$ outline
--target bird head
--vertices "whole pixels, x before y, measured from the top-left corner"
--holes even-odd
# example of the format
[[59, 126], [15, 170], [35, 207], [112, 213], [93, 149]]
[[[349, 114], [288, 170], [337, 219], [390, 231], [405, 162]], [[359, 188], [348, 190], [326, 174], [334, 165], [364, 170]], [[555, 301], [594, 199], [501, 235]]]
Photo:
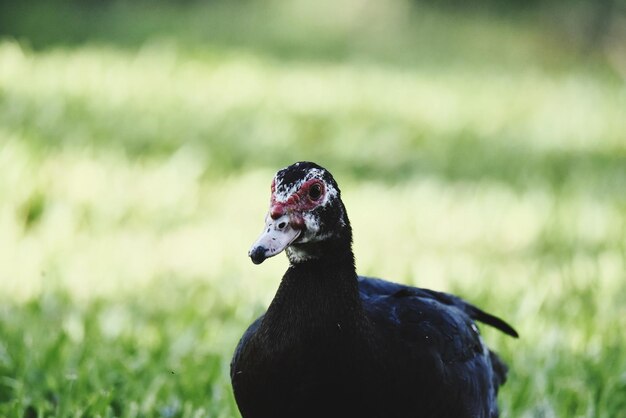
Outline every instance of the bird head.
[[289, 260], [293, 264], [315, 257], [311, 244], [347, 237], [351, 241], [350, 228], [337, 184], [329, 171], [312, 162], [299, 162], [278, 171], [271, 184], [270, 208], [266, 216], [264, 230], [248, 252], [254, 264], [260, 264], [266, 259], [286, 250]]

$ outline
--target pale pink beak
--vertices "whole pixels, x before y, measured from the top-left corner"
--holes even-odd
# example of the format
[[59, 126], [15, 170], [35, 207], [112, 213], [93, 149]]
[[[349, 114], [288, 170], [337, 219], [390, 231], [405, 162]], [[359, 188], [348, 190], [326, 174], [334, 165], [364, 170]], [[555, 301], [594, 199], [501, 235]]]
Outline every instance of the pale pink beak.
[[301, 229], [294, 229], [290, 222], [290, 216], [286, 213], [274, 219], [268, 212], [266, 219], [265, 228], [260, 236], [251, 247], [248, 254], [254, 264], [260, 264], [266, 259], [280, 253], [292, 243], [301, 233]]

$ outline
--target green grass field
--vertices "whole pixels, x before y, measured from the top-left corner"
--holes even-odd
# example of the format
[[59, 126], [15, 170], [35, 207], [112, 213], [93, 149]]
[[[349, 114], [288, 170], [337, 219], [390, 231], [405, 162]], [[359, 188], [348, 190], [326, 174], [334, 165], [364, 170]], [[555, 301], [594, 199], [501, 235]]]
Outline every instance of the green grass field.
[[120, 3], [97, 10], [75, 8], [24, 10], [11, 20], [13, 35], [0, 38], [0, 417], [239, 417], [228, 378], [230, 356], [243, 330], [268, 304], [288, 263], [283, 255], [255, 267], [245, 253], [262, 228], [273, 172], [297, 160], [312, 160], [328, 167], [339, 181], [355, 233], [355, 251], [359, 273], [455, 293], [508, 320], [522, 335], [517, 341], [482, 327], [485, 339], [510, 365], [510, 379], [499, 394], [503, 417], [626, 417], [626, 83], [610, 52], [584, 56], [563, 30], [529, 13], [514, 17], [429, 10], [396, 1], [384, 9], [371, 2], [353, 0], [332, 13], [332, 1], [314, 9], [306, 2], [189, 3], [182, 9]]

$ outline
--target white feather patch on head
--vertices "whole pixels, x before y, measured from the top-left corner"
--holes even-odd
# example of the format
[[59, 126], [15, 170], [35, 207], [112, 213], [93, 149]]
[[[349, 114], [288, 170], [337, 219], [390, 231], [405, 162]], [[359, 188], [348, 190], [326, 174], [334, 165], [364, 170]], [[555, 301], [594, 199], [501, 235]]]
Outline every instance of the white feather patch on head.
[[316, 234], [319, 230], [320, 229], [319, 218], [310, 213], [304, 213], [303, 216], [302, 216], [305, 222], [308, 231], [312, 234]]

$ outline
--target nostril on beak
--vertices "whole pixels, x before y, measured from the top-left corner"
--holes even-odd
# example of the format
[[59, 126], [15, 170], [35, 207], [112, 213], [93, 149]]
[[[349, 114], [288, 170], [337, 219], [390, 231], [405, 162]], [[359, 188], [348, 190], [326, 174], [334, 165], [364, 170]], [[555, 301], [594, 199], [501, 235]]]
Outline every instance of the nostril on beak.
[[285, 228], [286, 224], [286, 222], [282, 221], [284, 222], [280, 222], [277, 226], [279, 230], [280, 229], [283, 230], [281, 229]]
[[264, 246], [259, 246], [250, 251], [249, 255], [251, 259], [254, 264], [259, 264], [263, 262], [266, 258], [265, 254], [267, 250]]

